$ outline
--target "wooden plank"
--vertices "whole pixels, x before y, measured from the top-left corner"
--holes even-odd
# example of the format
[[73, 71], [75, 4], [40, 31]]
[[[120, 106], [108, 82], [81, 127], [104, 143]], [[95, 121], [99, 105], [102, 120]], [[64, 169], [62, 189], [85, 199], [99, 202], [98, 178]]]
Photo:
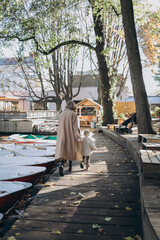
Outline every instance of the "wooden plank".
[[[50, 232], [55, 231], [59, 229], [61, 232], [68, 233], [76, 234], [80, 228], [81, 229], [83, 230], [83, 234], [79, 235], [82, 237], [82, 236], [85, 237], [84, 234], [88, 234], [93, 236], [97, 233], [98, 235], [98, 231], [97, 230], [92, 228], [92, 225], [87, 224], [67, 223], [58, 223], [58, 227], [57, 225], [54, 221], [52, 225], [50, 222], [41, 222], [41, 225], [38, 225], [36, 221], [34, 221], [26, 220], [25, 224], [24, 225], [20, 223], [18, 227], [22, 228], [19, 230], [24, 231], [26, 230], [26, 228], [32, 231]], [[128, 231], [126, 226], [113, 226], [101, 225], [107, 233], [108, 236], [121, 236], [122, 232], [124, 232], [129, 235], [129, 232], [130, 234], [132, 228], [128, 228]], [[16, 224], [15, 225], [16, 227]]]
[[[87, 236], [87, 240], [120, 240], [122, 236], [113, 236], [115, 235], [110, 236], [105, 232], [104, 231], [103, 235], [98, 232], [98, 230], [96, 230], [94, 231], [94, 235], [86, 234], [84, 231], [84, 234], [73, 233], [66, 233], [60, 232], [59, 234], [55, 232], [58, 230], [58, 226], [56, 231], [49, 232], [43, 231], [45, 232], [33, 230], [32, 231], [28, 231], [25, 229], [24, 228], [23, 232], [19, 231], [17, 232], [21, 235], [19, 236], [18, 234], [18, 239], [21, 240], [47, 240], [81, 240], [86, 238]], [[17, 239], [17, 237], [15, 233], [14, 233], [10, 239]], [[4, 240], [8, 240], [10, 238], [6, 238], [5, 236]], [[49, 222], [48, 224], [50, 224]], [[31, 223], [32, 225], [32, 222]]]
[[160, 163], [157, 157], [155, 156], [151, 156], [150, 159], [152, 164], [160, 164]]
[[143, 149], [152, 150], [160, 150], [160, 144], [158, 143], [154, 143], [156, 142], [152, 143], [142, 143], [142, 147]]
[[157, 158], [160, 164], [160, 155], [156, 155]]
[[160, 143], [160, 136], [153, 134], [139, 134], [138, 137], [138, 141], [140, 142], [155, 143]]
[[143, 176], [145, 179], [150, 178], [159, 178], [160, 176], [160, 163], [159, 158], [157, 158], [158, 151], [146, 150], [140, 150], [143, 169], [142, 172], [143, 170]]
[[146, 150], [140, 150], [141, 157], [142, 163], [143, 164], [150, 164], [151, 162], [151, 161]]

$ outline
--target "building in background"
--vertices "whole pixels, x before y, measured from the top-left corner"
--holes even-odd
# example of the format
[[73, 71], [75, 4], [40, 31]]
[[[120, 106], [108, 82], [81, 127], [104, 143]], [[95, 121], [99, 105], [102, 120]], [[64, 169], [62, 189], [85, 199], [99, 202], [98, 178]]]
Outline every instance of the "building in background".
[[[35, 68], [34, 67], [34, 62], [31, 54], [27, 57], [25, 57], [21, 60], [24, 64], [24, 69], [27, 74], [27, 76], [22, 72], [22, 69], [19, 62], [16, 58], [4, 58], [0, 59], [0, 96], [5, 99], [12, 98], [12, 103], [8, 102], [5, 108], [7, 112], [8, 111], [15, 109], [19, 111], [38, 110], [44, 110], [44, 103], [40, 101], [35, 101], [42, 95], [41, 89], [41, 85], [39, 80], [31, 69]], [[94, 75], [89, 71], [83, 73], [83, 76], [79, 71], [74, 75], [73, 88], [73, 95], [77, 92], [80, 81], [82, 80], [81, 88], [79, 93], [73, 100], [77, 103], [81, 101], [86, 98], [90, 99], [97, 102], [98, 100], [98, 91], [99, 79], [98, 81], [99, 76], [97, 72]], [[121, 93], [117, 98], [116, 101], [125, 101], [126, 97], [128, 97], [128, 87], [124, 86], [124, 87]], [[45, 88], [46, 96], [54, 96], [55, 94], [47, 81], [43, 81], [45, 82]], [[57, 105], [53, 102], [47, 102], [47, 110], [55, 110]], [[27, 85], [29, 81], [35, 93], [35, 95], [27, 90]], [[116, 85], [115, 92], [118, 93], [120, 86], [120, 79]], [[62, 104], [62, 110], [66, 104], [64, 100]], [[21, 102], [23, 102], [23, 108], [19, 106], [21, 106]], [[15, 98], [18, 103], [19, 104], [15, 104]], [[26, 76], [28, 81], [25, 80]], [[29, 75], [30, 79], [28, 79]]]

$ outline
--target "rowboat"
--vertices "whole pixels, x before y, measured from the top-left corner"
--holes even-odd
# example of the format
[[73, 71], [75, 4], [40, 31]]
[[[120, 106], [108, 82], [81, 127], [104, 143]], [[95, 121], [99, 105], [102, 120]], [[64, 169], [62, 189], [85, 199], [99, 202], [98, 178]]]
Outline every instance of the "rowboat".
[[52, 168], [56, 168], [56, 162], [55, 158], [41, 157], [27, 157], [15, 156], [13, 157], [0, 157], [0, 167], [15, 166], [33, 166], [46, 167], [46, 171], [48, 171], [52, 169]]
[[1, 212], [0, 215], [0, 220], [3, 218], [3, 214]]
[[8, 142], [25, 143], [29, 144], [32, 143], [45, 143], [49, 144], [56, 145], [57, 136], [49, 136], [39, 135], [35, 135], [29, 134], [31, 135], [16, 134], [12, 134], [14, 135], [11, 135], [7, 138], [3, 138], [2, 142]]
[[[16, 182], [18, 181], [12, 182], [4, 181], [0, 181], [0, 211], [3, 213], [5, 212], [13, 206], [21, 197], [24, 193], [24, 191], [32, 186], [32, 184], [27, 182]], [[2, 216], [3, 218], [3, 214], [1, 214], [0, 214], [0, 220]]]
[[32, 146], [26, 145], [28, 146], [16, 144], [12, 143], [13, 144], [0, 144], [0, 156], [5, 156], [9, 154], [10, 152], [13, 155], [25, 156], [38, 157], [45, 157], [50, 156], [54, 157], [55, 153], [55, 147], [40, 147]]
[[45, 167], [27, 166], [8, 166], [6, 167], [0, 167], [0, 181], [17, 181], [26, 182], [35, 183], [42, 175], [46, 170], [46, 168]]

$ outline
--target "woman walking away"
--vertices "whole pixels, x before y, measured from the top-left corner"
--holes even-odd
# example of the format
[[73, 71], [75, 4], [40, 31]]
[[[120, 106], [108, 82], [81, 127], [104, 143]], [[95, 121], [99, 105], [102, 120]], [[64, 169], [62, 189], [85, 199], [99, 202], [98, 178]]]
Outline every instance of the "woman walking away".
[[69, 167], [68, 171], [71, 172], [72, 168], [72, 161], [81, 161], [82, 157], [81, 152], [81, 141], [80, 132], [78, 128], [78, 123], [77, 116], [75, 112], [76, 106], [74, 102], [73, 101], [69, 101], [66, 106], [64, 111], [60, 116], [59, 121], [59, 125], [57, 135], [57, 141], [56, 146], [55, 159], [61, 161], [61, 163], [59, 167], [59, 174], [60, 176], [64, 176], [63, 169], [65, 160], [69, 160]]
[[93, 140], [89, 137], [90, 133], [89, 130], [84, 130], [84, 136], [82, 140], [82, 153], [83, 159], [81, 163], [80, 162], [80, 167], [83, 168], [84, 168], [84, 161], [86, 158], [86, 170], [88, 170], [90, 166], [90, 157], [92, 153], [92, 150], [96, 150], [95, 144], [94, 144]]

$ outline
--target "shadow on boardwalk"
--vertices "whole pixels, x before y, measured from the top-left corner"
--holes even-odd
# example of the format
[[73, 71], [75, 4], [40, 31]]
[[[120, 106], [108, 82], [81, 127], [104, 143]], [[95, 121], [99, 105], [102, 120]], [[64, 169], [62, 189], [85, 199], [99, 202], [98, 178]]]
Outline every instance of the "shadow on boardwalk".
[[49, 239], [56, 240], [110, 240], [120, 240], [130, 236], [134, 239], [138, 239], [141, 234], [141, 226], [139, 184], [138, 173], [135, 164], [127, 151], [113, 141], [102, 134], [94, 133], [96, 141], [96, 145], [99, 150], [92, 155], [91, 164], [91, 169], [87, 172], [81, 170], [78, 163], [73, 164], [73, 172], [69, 174], [66, 172], [64, 177], [59, 177], [58, 171], [52, 175], [46, 185], [38, 194], [27, 209], [20, 220], [14, 223], [11, 230], [6, 235], [3, 239], [7, 240], [12, 239], [28, 240], [32, 239], [43, 240]]

